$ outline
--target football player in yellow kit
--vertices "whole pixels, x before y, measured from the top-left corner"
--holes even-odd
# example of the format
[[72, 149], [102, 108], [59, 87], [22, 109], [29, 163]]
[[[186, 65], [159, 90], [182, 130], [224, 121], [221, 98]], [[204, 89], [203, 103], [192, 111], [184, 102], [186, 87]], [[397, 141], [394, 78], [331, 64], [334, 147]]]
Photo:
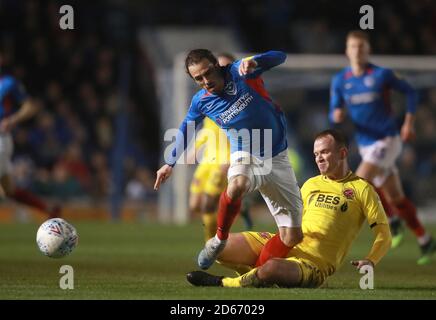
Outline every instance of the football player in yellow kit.
[[191, 272], [186, 276], [189, 282], [197, 286], [252, 287], [260, 287], [276, 285], [282, 287], [305, 287], [312, 288], [319, 287], [327, 277], [333, 274], [342, 263], [365, 220], [372, 230], [375, 238], [370, 252], [363, 258], [351, 262], [358, 269], [366, 265], [375, 266], [389, 250], [391, 243], [391, 235], [386, 215], [377, 194], [369, 183], [355, 175], [349, 168], [347, 159], [348, 151], [345, 136], [336, 130], [326, 130], [316, 136], [314, 144], [314, 154], [316, 163], [321, 174], [308, 180], [301, 189], [304, 206], [302, 221], [304, 240], [290, 251], [287, 258], [273, 258], [260, 267], [253, 267], [263, 246], [273, 235], [267, 232], [245, 232], [230, 235], [227, 245], [218, 258], [221, 263], [240, 272], [244, 270], [246, 273], [238, 277], [224, 277], [216, 276], [200, 271]]

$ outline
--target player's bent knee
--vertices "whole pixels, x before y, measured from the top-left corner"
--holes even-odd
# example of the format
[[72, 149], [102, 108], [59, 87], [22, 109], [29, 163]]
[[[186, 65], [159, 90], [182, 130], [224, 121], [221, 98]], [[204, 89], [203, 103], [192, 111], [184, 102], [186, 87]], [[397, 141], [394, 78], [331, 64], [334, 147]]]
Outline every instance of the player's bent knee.
[[227, 190], [227, 194], [230, 199], [235, 200], [240, 198], [247, 192], [248, 188], [248, 178], [244, 176], [238, 176], [231, 180], [228, 185]]
[[274, 279], [274, 273], [277, 271], [278, 265], [275, 259], [274, 259], [266, 261], [258, 270], [257, 273], [257, 277], [262, 281], [267, 283]]

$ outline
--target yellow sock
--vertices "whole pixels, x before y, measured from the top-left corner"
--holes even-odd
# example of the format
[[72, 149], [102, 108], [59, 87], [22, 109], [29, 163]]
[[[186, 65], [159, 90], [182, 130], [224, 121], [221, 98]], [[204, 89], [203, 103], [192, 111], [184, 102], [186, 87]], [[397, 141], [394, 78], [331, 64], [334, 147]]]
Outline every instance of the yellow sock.
[[217, 224], [216, 217], [215, 213], [203, 213], [202, 215], [202, 219], [204, 226], [204, 232], [205, 242], [214, 236], [215, 236], [217, 228]]
[[261, 282], [257, 277], [257, 268], [255, 268], [241, 276], [233, 278], [229, 277], [224, 277], [222, 280], [223, 287], [231, 287], [235, 288], [240, 287], [257, 287], [261, 286]]

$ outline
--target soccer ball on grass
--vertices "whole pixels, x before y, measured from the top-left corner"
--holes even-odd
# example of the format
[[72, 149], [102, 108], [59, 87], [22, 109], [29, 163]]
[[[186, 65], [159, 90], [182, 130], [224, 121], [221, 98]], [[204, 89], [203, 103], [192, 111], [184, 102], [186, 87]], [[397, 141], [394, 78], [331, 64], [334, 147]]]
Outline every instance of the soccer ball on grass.
[[78, 241], [78, 235], [76, 229], [69, 223], [63, 219], [59, 218], [54, 218], [46, 221], [40, 226], [37, 232], [36, 240], [40, 251], [46, 256], [54, 258], [60, 258], [70, 254], [77, 245]]

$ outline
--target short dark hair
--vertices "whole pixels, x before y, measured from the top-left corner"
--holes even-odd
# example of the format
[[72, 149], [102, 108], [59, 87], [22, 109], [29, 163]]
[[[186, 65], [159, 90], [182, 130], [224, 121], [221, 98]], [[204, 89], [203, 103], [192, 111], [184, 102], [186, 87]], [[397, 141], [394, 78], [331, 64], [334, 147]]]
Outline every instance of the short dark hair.
[[350, 38], [355, 38], [365, 40], [369, 45], [370, 41], [370, 39], [369, 34], [361, 30], [351, 30], [353, 31], [349, 31], [346, 37], [346, 41], [347, 40]]
[[199, 63], [202, 59], [206, 59], [210, 61], [213, 65], [217, 65], [218, 64], [218, 60], [217, 59], [210, 50], [204, 49], [195, 49], [190, 51], [185, 59], [185, 68], [186, 72], [190, 75], [189, 68], [189, 66]]
[[314, 140], [315, 140], [328, 136], [332, 136], [334, 140], [338, 147], [344, 147], [348, 148], [348, 140], [346, 136], [340, 131], [336, 129], [328, 129], [323, 131], [316, 134]]

